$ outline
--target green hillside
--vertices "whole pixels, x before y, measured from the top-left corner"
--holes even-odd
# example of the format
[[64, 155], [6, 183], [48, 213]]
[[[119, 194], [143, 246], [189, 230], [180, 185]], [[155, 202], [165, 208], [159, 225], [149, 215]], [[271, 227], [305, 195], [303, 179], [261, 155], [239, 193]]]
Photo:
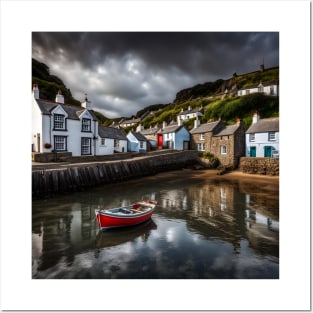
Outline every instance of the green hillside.
[[32, 84], [37, 83], [40, 89], [40, 97], [43, 99], [54, 101], [58, 90], [61, 90], [62, 94], [63, 94], [65, 103], [81, 106], [81, 102], [73, 98], [70, 89], [67, 88], [61, 79], [56, 76], [50, 74], [50, 70], [48, 66], [32, 58]]
[[[253, 113], [257, 110], [260, 114], [261, 118], [275, 117], [279, 116], [279, 97], [269, 96], [257, 93], [253, 94], [222, 99], [218, 98], [214, 99], [200, 99], [188, 101], [180, 104], [170, 104], [165, 108], [156, 112], [154, 115], [150, 115], [143, 119], [142, 123], [145, 128], [148, 128], [152, 125], [161, 124], [164, 120], [169, 124], [172, 120], [176, 121], [177, 114], [182, 110], [187, 110], [188, 106], [192, 108], [199, 108], [202, 106], [204, 110], [204, 116], [201, 120], [201, 123], [217, 120], [220, 118], [228, 124], [234, 124], [237, 118], [239, 118], [243, 120], [245, 126], [249, 127], [251, 123]], [[193, 128], [194, 123], [194, 119], [191, 119], [183, 123], [189, 130]]]

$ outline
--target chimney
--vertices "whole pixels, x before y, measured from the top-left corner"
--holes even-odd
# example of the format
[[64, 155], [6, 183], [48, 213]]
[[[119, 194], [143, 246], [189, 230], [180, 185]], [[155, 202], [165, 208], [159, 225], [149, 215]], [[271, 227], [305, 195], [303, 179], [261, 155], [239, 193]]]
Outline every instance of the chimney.
[[243, 121], [239, 118], [237, 118], [236, 123], [236, 125], [240, 126], [242, 122]]
[[33, 95], [34, 99], [39, 99], [39, 89], [37, 84], [33, 84]]
[[260, 67], [260, 72], [264, 72], [264, 64], [261, 64]]
[[253, 124], [257, 123], [259, 121], [260, 117], [259, 113], [257, 112], [255, 112], [253, 116], [252, 123]]
[[136, 129], [136, 132], [140, 132], [145, 129], [144, 128], [141, 124], [142, 123], [139, 123]]
[[85, 99], [83, 103], [81, 105], [82, 107], [88, 110], [92, 109], [91, 108], [91, 101], [88, 100], [87, 95], [86, 93], [85, 95]]
[[178, 125], [179, 126], [183, 125], [182, 124], [182, 120], [179, 115], [177, 119]]
[[191, 106], [188, 106], [188, 111], [191, 111]]
[[200, 122], [198, 118], [198, 116], [194, 121], [194, 129], [199, 127], [200, 126]]
[[61, 92], [61, 90], [58, 90], [58, 92], [55, 99], [55, 102], [59, 103], [64, 104], [64, 97]]
[[164, 129], [167, 125], [166, 126], [166, 121], [163, 121], [162, 128]]

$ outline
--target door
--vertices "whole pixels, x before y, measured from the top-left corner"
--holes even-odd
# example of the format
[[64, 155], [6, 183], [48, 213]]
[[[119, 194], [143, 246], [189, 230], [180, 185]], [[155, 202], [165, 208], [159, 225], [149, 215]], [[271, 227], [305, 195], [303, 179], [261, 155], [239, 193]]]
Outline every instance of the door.
[[189, 150], [189, 141], [184, 141], [183, 144], [183, 149], [185, 150]]
[[272, 147], [270, 146], [265, 146], [264, 149], [264, 157], [272, 157]]
[[250, 149], [250, 157], [256, 157], [256, 147], [255, 146], [251, 146]]
[[41, 138], [40, 137], [40, 133], [37, 133], [37, 152], [41, 152], [40, 142]]
[[162, 148], [163, 144], [163, 135], [162, 134], [158, 134], [158, 148]]

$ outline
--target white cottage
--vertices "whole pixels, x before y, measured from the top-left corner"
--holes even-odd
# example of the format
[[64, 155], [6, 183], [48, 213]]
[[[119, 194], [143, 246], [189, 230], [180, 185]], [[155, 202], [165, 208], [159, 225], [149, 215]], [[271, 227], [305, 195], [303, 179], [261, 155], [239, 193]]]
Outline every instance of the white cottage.
[[192, 109], [189, 105], [188, 108], [188, 109], [184, 111], [183, 108], [179, 114], [178, 114], [177, 118], [183, 121], [186, 120], [188, 120], [192, 118], [201, 118], [203, 115], [201, 111], [204, 109], [202, 108], [196, 108]]
[[260, 82], [259, 84], [255, 85], [245, 88], [239, 89], [237, 93], [239, 97], [240, 96], [246, 95], [254, 93], [261, 93], [266, 95], [275, 96], [279, 96], [279, 81], [277, 80], [271, 80], [273, 81]]
[[98, 147], [97, 155], [109, 155], [113, 154], [117, 152], [127, 152], [127, 148], [128, 142], [127, 138], [125, 135], [123, 130], [117, 128], [111, 127], [99, 126], [99, 131], [98, 129], [99, 137], [97, 148]]
[[246, 132], [246, 157], [279, 157], [279, 118], [271, 118], [261, 119], [258, 113], [253, 114], [253, 120], [251, 125]]
[[64, 103], [64, 98], [60, 91], [58, 93], [54, 102], [40, 99], [38, 85], [34, 84], [33, 88], [32, 109], [32, 152], [71, 152], [73, 156], [90, 155], [95, 155], [96, 151], [96, 139], [98, 135], [98, 120], [90, 108], [91, 103], [86, 98], [84, 103], [80, 106], [69, 105]]

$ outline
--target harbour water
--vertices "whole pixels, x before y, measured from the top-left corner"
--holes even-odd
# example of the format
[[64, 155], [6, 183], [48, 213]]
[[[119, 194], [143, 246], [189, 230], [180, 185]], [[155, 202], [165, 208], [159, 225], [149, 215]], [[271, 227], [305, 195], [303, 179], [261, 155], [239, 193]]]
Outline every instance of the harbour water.
[[[41, 200], [34, 200], [32, 204], [32, 278], [37, 279], [226, 279], [279, 279], [279, 202], [278, 181], [273, 191], [268, 188], [268, 184], [252, 180], [247, 182], [218, 178], [214, 176], [206, 175], [206, 171], [174, 171], [140, 179], [101, 186], [88, 191]], [[159, 201], [151, 220], [143, 224], [129, 228], [100, 231], [94, 213], [96, 208], [107, 208], [130, 204], [139, 199], [153, 199]]]

